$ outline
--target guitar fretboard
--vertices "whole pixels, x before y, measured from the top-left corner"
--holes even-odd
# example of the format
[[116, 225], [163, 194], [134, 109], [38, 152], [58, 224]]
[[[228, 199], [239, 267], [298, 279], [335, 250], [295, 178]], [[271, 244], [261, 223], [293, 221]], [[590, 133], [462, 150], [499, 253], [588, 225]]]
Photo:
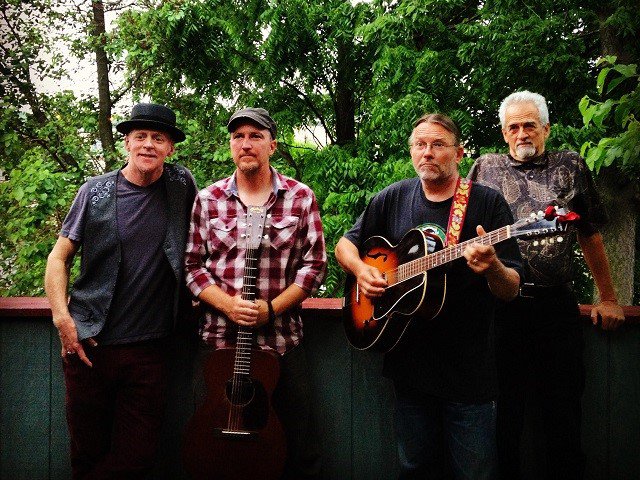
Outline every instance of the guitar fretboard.
[[[253, 331], [245, 327], [239, 326], [238, 329], [236, 345], [236, 353], [234, 363], [234, 375], [245, 376], [250, 376], [251, 357], [253, 342]], [[251, 248], [247, 248], [245, 259], [245, 265], [243, 279], [242, 297], [244, 300], [255, 301], [255, 295], [257, 263], [257, 249]]]
[[439, 251], [408, 262], [401, 265], [398, 268], [384, 272], [389, 286], [398, 283], [432, 269], [455, 260], [461, 257], [465, 248], [470, 244], [494, 245], [511, 237], [511, 226], [508, 225], [481, 236], [477, 237], [443, 249]]
[[[241, 298], [255, 303], [256, 293], [256, 284], [258, 265], [258, 255], [265, 223], [265, 211], [264, 207], [250, 207], [246, 219], [246, 229], [245, 233], [246, 247]], [[236, 353], [234, 363], [234, 382], [240, 382], [242, 378], [247, 378], [250, 374], [252, 348], [254, 337], [254, 331], [246, 327], [239, 326], [238, 329], [236, 345]]]

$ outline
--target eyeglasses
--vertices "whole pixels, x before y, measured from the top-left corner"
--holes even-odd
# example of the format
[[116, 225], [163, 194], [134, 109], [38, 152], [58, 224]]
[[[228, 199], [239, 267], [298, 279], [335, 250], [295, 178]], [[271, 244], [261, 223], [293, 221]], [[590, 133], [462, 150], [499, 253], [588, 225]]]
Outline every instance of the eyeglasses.
[[440, 141], [436, 141], [431, 143], [427, 142], [418, 141], [411, 144], [416, 150], [421, 151], [426, 150], [430, 146], [433, 152], [438, 152], [442, 151], [446, 148], [456, 146], [455, 144], [446, 144]]

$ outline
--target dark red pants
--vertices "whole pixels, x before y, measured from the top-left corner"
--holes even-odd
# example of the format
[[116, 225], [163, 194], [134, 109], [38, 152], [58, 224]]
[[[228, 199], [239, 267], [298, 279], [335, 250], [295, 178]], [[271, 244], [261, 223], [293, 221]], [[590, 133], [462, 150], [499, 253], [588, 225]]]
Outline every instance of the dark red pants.
[[152, 469], [159, 437], [166, 396], [167, 377], [163, 342], [144, 343], [146, 344], [86, 347], [85, 351], [93, 364], [92, 369], [83, 363], [74, 354], [63, 361], [66, 387], [66, 411], [71, 443], [71, 463], [74, 480], [87, 479], [144, 479]]

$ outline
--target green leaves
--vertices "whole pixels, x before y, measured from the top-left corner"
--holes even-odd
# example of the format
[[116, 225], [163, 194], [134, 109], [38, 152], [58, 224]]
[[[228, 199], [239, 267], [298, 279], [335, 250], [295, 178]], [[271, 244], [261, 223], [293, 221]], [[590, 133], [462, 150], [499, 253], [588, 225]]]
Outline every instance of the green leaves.
[[62, 220], [65, 216], [75, 192], [75, 185], [79, 184], [84, 177], [81, 172], [65, 173], [56, 172], [57, 166], [41, 152], [33, 151], [25, 156], [16, 168], [6, 172], [7, 180], [0, 183], [0, 208], [3, 212], [3, 220], [0, 224], [0, 258], [5, 269], [17, 274], [0, 277], [0, 295], [39, 295], [44, 294], [42, 280], [47, 256], [56, 239]]
[[[103, 37], [113, 69], [126, 69], [124, 85], [113, 89], [114, 122], [121, 118], [131, 102], [148, 99], [172, 106], [188, 139], [179, 145], [173, 159], [190, 167], [201, 188], [233, 171], [225, 125], [232, 111], [241, 106], [260, 106], [269, 109], [279, 125], [279, 148], [273, 160], [278, 169], [306, 182], [316, 191], [322, 211], [331, 263], [325, 295], [340, 295], [342, 273], [331, 254], [334, 245], [375, 193], [393, 181], [415, 175], [408, 154], [407, 141], [414, 120], [427, 111], [447, 112], [460, 126], [466, 150], [475, 158], [482, 152], [505, 150], [496, 114], [502, 97], [524, 87], [548, 97], [553, 127], [547, 148], [575, 148], [580, 144], [590, 166], [597, 171], [604, 166], [619, 166], [635, 179], [638, 161], [638, 75], [634, 63], [618, 64], [614, 56], [595, 61], [603, 49], [601, 29], [609, 26], [627, 54], [636, 59], [639, 21], [634, 0], [596, 3], [573, 0], [542, 0], [526, 3], [519, 0], [373, 0], [367, 3], [332, 0], [183, 0], [141, 3], [119, 15], [118, 27]], [[19, 286], [2, 285], [2, 293], [39, 293], [46, 251], [83, 177], [101, 171], [121, 158], [103, 158], [99, 148], [96, 98], [78, 99], [71, 93], [42, 94], [29, 77], [55, 79], [65, 74], [65, 57], [54, 54], [49, 58], [37, 54], [56, 51], [48, 42], [52, 35], [72, 45], [72, 55], [85, 56], [92, 44], [86, 30], [86, 7], [71, 8], [56, 0], [4, 1], [0, 33], [6, 52], [0, 61], [19, 82], [10, 82], [11, 76], [0, 77], [0, 167], [8, 179], [0, 185], [0, 207], [8, 220], [0, 227], [0, 261], [4, 269], [26, 279]], [[318, 131], [314, 145], [299, 145], [298, 131]], [[466, 157], [460, 169], [465, 172], [473, 158]], [[104, 2], [108, 8], [119, 2]]]
[[607, 135], [597, 140], [589, 140], [583, 144], [581, 151], [589, 167], [597, 172], [603, 167], [617, 165], [630, 175], [635, 176], [640, 172], [640, 78], [635, 64], [628, 65], [616, 64], [616, 56], [602, 58], [598, 63], [602, 68], [597, 77], [597, 88], [601, 96], [608, 95], [623, 88], [627, 90], [618, 98], [608, 98], [600, 102], [585, 96], [580, 100], [579, 109], [582, 115], [585, 129], [593, 128], [594, 135]]

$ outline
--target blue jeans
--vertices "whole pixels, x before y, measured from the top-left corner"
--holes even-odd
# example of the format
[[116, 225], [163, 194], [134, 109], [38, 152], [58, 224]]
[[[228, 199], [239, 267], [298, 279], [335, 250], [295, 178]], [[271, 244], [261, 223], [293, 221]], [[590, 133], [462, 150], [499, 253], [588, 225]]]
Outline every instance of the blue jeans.
[[418, 393], [396, 385], [395, 429], [397, 438], [400, 469], [399, 479], [467, 479], [482, 480], [495, 479], [497, 472], [497, 459], [495, 441], [496, 401], [480, 404], [468, 404], [451, 402]]

